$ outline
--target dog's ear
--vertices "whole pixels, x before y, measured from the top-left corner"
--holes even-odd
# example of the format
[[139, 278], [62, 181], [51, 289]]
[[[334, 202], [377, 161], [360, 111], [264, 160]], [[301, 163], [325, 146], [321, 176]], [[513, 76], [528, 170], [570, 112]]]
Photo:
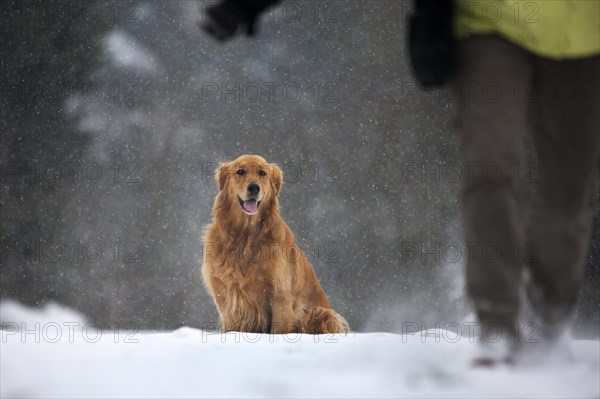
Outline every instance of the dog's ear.
[[216, 175], [216, 179], [220, 192], [224, 189], [228, 173], [229, 173], [227, 169], [228, 169], [229, 164], [227, 163], [222, 163], [217, 170]]
[[271, 179], [274, 190], [275, 195], [278, 196], [281, 190], [283, 183], [283, 173], [282, 171], [277, 164], [270, 164], [271, 174]]

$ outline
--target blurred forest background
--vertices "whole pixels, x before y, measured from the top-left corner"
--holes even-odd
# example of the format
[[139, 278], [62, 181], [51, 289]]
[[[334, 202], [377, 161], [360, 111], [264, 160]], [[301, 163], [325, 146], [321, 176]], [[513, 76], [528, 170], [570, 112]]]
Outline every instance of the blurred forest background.
[[[139, 328], [162, 329], [216, 326], [217, 314], [200, 281], [202, 227], [211, 221], [211, 208], [217, 190], [213, 175], [216, 165], [245, 153], [256, 153], [282, 166], [286, 179], [280, 199], [283, 215], [316, 270], [334, 306], [357, 331], [399, 331], [403, 322], [434, 323], [460, 322], [470, 313], [463, 291], [462, 272], [465, 248], [461, 243], [458, 207], [457, 155], [452, 127], [452, 104], [457, 96], [448, 89], [421, 92], [411, 76], [405, 44], [405, 25], [410, 1], [288, 1], [262, 17], [257, 39], [238, 37], [226, 44], [217, 43], [198, 29], [194, 18], [209, 4], [198, 1], [0, 1], [1, 128], [1, 296], [39, 307], [51, 300], [73, 307], [104, 327], [135, 323]], [[580, 336], [599, 337], [600, 226], [597, 215], [584, 286], [575, 321], [575, 332]], [[526, 194], [532, 184], [522, 178]]]

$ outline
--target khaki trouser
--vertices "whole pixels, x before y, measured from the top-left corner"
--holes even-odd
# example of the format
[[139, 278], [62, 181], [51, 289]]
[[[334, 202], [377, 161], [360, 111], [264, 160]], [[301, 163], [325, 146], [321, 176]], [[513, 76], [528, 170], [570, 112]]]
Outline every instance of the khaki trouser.
[[[556, 326], [568, 322], [578, 295], [584, 270], [584, 263], [589, 244], [594, 200], [597, 196], [600, 153], [600, 56], [559, 61], [539, 57], [496, 36], [484, 35], [468, 38], [458, 45], [458, 85], [462, 90], [456, 120], [460, 139], [462, 162], [476, 172], [465, 176], [461, 197], [461, 202], [465, 243], [473, 248], [467, 260], [467, 287], [480, 321], [507, 327], [519, 322], [520, 296], [525, 284], [530, 303], [537, 316], [547, 326]], [[521, 185], [526, 178], [524, 137], [530, 137], [535, 153], [535, 187], [530, 211], [526, 220], [521, 199]]]

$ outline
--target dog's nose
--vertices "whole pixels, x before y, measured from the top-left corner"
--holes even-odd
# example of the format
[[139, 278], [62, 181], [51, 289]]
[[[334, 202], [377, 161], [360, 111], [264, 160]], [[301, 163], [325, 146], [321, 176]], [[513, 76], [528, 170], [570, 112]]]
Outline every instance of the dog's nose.
[[257, 195], [260, 191], [260, 187], [258, 184], [252, 183], [248, 185], [247, 190], [250, 195]]

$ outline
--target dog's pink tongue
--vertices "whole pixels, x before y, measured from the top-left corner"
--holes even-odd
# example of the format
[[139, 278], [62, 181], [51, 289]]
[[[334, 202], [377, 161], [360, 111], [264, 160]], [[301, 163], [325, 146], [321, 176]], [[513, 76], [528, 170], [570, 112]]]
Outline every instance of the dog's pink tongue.
[[253, 213], [257, 211], [257, 201], [254, 199], [249, 199], [251, 200], [244, 201], [243, 204], [245, 210], [250, 213]]

